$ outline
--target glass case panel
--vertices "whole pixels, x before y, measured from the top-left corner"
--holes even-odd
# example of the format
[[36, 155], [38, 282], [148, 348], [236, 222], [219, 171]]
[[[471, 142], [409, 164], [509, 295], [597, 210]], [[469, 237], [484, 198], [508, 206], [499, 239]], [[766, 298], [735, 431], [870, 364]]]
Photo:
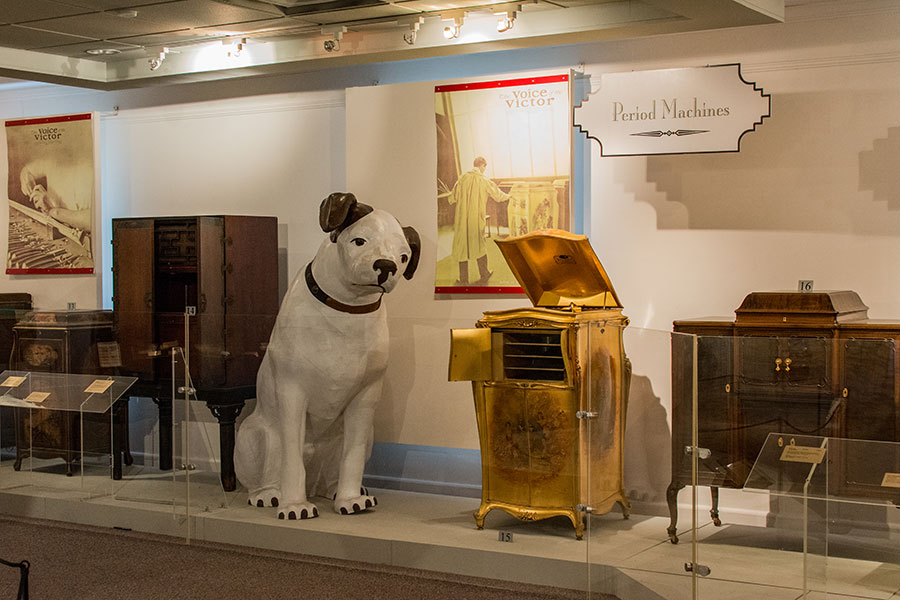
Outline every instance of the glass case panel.
[[[896, 342], [879, 336], [840, 337], [810, 328], [801, 335], [780, 337], [763, 328], [740, 336], [698, 335], [695, 343], [673, 344], [673, 454], [688, 436], [675, 425], [682, 417], [690, 386], [678, 387], [675, 382], [688, 378], [687, 364], [695, 368], [696, 402], [692, 418], [695, 434], [696, 485], [711, 488], [710, 504], [697, 494], [697, 562], [705, 576], [698, 578], [697, 597], [720, 597], [725, 589], [730, 595], [755, 594], [763, 588], [776, 595], [814, 597], [845, 594], [880, 598], [890, 579], [873, 578], [882, 589], [868, 589], [867, 572], [893, 573], [894, 558], [889, 506], [896, 494], [883, 484], [886, 473], [896, 471], [896, 445], [900, 437]], [[673, 483], [689, 479], [684, 466], [673, 460]], [[696, 360], [677, 359], [691, 352]], [[864, 516], [873, 510], [878, 518]]]
[[0, 468], [0, 488], [13, 489], [29, 486], [87, 498], [110, 495], [122, 477], [123, 463], [128, 460], [126, 439], [127, 427], [127, 401], [122, 397], [134, 382], [133, 378], [100, 375], [36, 372], [8, 370], [0, 373], [0, 405], [11, 408], [12, 427], [15, 431], [12, 465]]
[[[692, 379], [672, 381], [672, 346], [691, 342], [694, 337], [600, 321], [591, 324], [590, 348], [582, 364], [592, 384], [584, 387], [585, 413], [581, 421], [582, 430], [588, 438], [590, 468], [584, 490], [585, 495], [590, 589], [595, 598], [610, 595], [625, 599], [657, 598], [692, 598], [692, 574], [684, 569], [692, 560], [690, 478], [674, 492], [686, 488], [680, 509], [686, 543], [675, 545], [664, 543], [668, 518], [666, 509], [667, 487], [670, 483], [670, 465], [675, 464], [670, 451], [670, 427], [683, 427], [690, 436], [690, 412], [680, 415], [686, 419], [670, 425], [668, 408], [672, 385], [692, 386]], [[673, 503], [674, 517], [678, 516], [678, 505]]]

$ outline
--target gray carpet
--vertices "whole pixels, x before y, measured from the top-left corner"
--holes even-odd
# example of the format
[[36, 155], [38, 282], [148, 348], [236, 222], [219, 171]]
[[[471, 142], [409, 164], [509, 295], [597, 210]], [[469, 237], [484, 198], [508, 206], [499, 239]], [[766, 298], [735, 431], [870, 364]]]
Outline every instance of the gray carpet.
[[[325, 600], [372, 599], [413, 600], [450, 598], [456, 600], [552, 600], [585, 599], [585, 592], [512, 583], [501, 581], [374, 565], [201, 542], [186, 543], [178, 538], [55, 522], [0, 516], [0, 558], [10, 561], [28, 560], [31, 564], [29, 581], [30, 597], [34, 600], [179, 599]], [[0, 600], [15, 599], [18, 587], [18, 569], [0, 566]]]

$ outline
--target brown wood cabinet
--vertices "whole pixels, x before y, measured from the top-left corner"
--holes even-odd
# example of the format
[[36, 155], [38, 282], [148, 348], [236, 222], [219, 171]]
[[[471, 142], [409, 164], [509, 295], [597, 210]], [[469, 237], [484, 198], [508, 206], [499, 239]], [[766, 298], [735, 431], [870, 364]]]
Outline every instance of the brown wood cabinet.
[[[855, 292], [758, 292], [749, 294], [735, 313], [735, 319], [713, 318], [675, 321], [672, 347], [672, 481], [666, 494], [672, 521], [668, 530], [671, 541], [676, 542], [677, 491], [691, 482], [692, 405], [694, 344], [696, 339], [698, 444], [699, 451], [697, 484], [713, 488], [712, 519], [718, 525], [718, 487], [742, 488], [769, 432], [865, 440], [900, 442], [900, 322], [867, 319], [867, 309]], [[881, 487], [883, 469], [878, 472], [862, 458], [844, 456], [829, 480], [833, 492], [858, 497], [896, 499], [896, 493]]]
[[113, 265], [113, 299], [122, 359], [122, 373], [139, 377], [140, 383], [132, 390], [154, 398], [160, 406], [161, 468], [171, 468], [170, 421], [171, 348], [185, 348], [185, 314], [190, 306], [197, 312], [188, 322], [190, 374], [199, 399], [205, 401], [220, 423], [223, 484], [227, 490], [235, 488], [232, 460], [235, 421], [246, 399], [255, 396], [255, 377], [279, 309], [277, 223], [275, 217], [224, 215], [112, 219]]
[[[79, 310], [75, 311], [36, 311], [26, 313], [13, 328], [13, 346], [10, 366], [17, 371], [97, 375], [114, 375], [116, 367], [103, 361], [102, 344], [114, 344], [115, 337], [112, 312], [99, 310]], [[30, 456], [43, 459], [60, 458], [66, 462], [66, 474], [72, 476], [73, 463], [83, 454], [111, 454], [110, 426], [113, 415], [108, 411], [104, 413], [82, 413], [73, 406], [73, 410], [15, 409], [16, 458], [14, 468], [19, 471], [24, 458]], [[113, 454], [113, 478], [121, 478], [123, 458], [126, 464], [132, 463], [127, 444], [127, 402], [119, 401], [113, 408], [116, 426]]]
[[[27, 293], [0, 293], [0, 370], [5, 370], [9, 368], [13, 342], [13, 328], [21, 316], [32, 308], [32, 302], [31, 295]], [[0, 410], [0, 448], [10, 447], [15, 444], [14, 433], [14, 413], [12, 407], [2, 406]]]
[[166, 350], [173, 346], [184, 346], [185, 307], [196, 307], [196, 316], [189, 321], [191, 374], [197, 388], [218, 388], [252, 385], [278, 309], [277, 240], [277, 220], [273, 217], [233, 216], [121, 218], [113, 220], [113, 304], [116, 314], [124, 371], [146, 379], [167, 379], [171, 377], [170, 359]]

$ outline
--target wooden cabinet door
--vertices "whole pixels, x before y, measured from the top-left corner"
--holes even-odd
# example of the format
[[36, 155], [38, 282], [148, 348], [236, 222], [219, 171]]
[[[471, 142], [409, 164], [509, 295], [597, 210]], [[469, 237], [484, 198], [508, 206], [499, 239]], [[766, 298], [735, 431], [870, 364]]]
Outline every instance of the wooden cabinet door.
[[783, 378], [791, 392], [814, 394], [818, 396], [832, 395], [831, 375], [832, 359], [832, 340], [820, 337], [792, 337], [784, 340], [781, 345], [783, 357]]
[[[840, 374], [844, 407], [844, 425], [841, 437], [857, 440], [900, 441], [897, 388], [897, 342], [892, 339], [877, 339], [852, 338], [842, 340], [840, 346]], [[900, 472], [900, 453], [896, 444], [868, 444], [843, 441], [833, 445], [837, 455], [831, 458], [837, 462], [838, 468], [833, 474], [833, 494], [868, 497], [885, 497], [897, 500], [898, 490], [881, 486], [885, 472]]]
[[274, 217], [225, 216], [224, 262], [225, 278], [224, 283], [226, 372], [227, 386], [254, 385], [256, 374], [269, 339], [279, 307], [277, 221]]
[[832, 394], [831, 377], [832, 360], [831, 353], [831, 338], [817, 337], [788, 336], [786, 331], [783, 337], [761, 336], [741, 336], [736, 339], [738, 357], [737, 361], [738, 387], [741, 394], [788, 395], [803, 394], [813, 396], [823, 396]]
[[155, 375], [153, 355], [156, 350], [154, 327], [154, 219], [114, 219], [112, 228], [113, 266], [113, 304], [116, 316], [123, 373], [133, 374], [152, 379]]
[[[735, 438], [736, 420], [734, 405], [733, 337], [725, 335], [702, 335], [697, 337], [698, 447], [709, 449], [709, 458], [701, 459], [698, 464], [698, 484], [738, 487], [743, 486], [743, 478], [732, 471], [737, 451]], [[688, 335], [674, 335], [672, 341], [673, 400], [672, 417], [672, 437], [673, 480], [690, 483], [692, 475], [692, 463], [684, 448], [692, 444], [692, 423], [694, 416], [692, 400], [693, 337]]]
[[895, 384], [897, 378], [895, 341], [891, 339], [872, 339], [852, 338], [841, 340], [840, 374], [842, 391], [846, 389], [844, 430], [842, 437], [866, 440], [899, 441], [897, 427], [898, 420]]
[[198, 300], [197, 315], [194, 321], [196, 328], [191, 330], [191, 373], [196, 379], [194, 384], [205, 387], [221, 387], [225, 385], [225, 354], [224, 331], [225, 295], [224, 247], [225, 243], [224, 221], [223, 217], [198, 217]]
[[780, 369], [781, 365], [775, 363], [781, 353], [779, 337], [767, 337], [743, 336], [736, 339], [737, 351], [737, 369], [739, 389], [742, 393], [754, 391], [758, 393], [776, 393], [783, 382]]

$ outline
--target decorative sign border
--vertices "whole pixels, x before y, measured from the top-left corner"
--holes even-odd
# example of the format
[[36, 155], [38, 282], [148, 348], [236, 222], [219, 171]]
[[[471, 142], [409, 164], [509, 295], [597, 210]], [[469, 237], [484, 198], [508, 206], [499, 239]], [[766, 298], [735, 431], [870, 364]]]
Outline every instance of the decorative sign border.
[[626, 72], [602, 75], [599, 89], [591, 94], [583, 104], [575, 108], [575, 126], [597, 142], [603, 157], [621, 156], [726, 152], [739, 152], [743, 135], [755, 130], [771, 113], [771, 97], [753, 82], [746, 81], [741, 75], [741, 64], [726, 64], [705, 67]]

